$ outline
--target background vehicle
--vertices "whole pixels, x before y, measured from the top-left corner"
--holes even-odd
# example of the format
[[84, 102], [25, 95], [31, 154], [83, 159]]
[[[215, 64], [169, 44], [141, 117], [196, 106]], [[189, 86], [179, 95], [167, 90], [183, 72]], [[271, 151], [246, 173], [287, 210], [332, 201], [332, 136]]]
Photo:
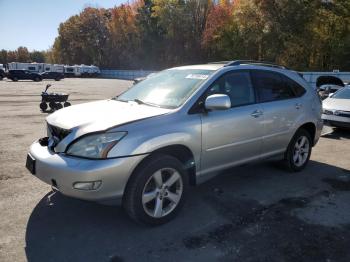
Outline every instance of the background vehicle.
[[55, 72], [45, 72], [40, 74], [43, 80], [44, 79], [54, 79], [56, 81], [61, 81], [59, 80], [64, 79], [64, 75], [63, 73]]
[[138, 83], [114, 99], [77, 105], [60, 110], [47, 117], [49, 136], [40, 140], [32, 145], [27, 158], [27, 167], [36, 177], [53, 186], [66, 195], [77, 198], [111, 204], [122, 203], [129, 216], [137, 221], [150, 224], [159, 224], [167, 222], [178, 213], [189, 191], [189, 185], [195, 185], [211, 178], [224, 169], [250, 162], [273, 157], [283, 159], [289, 170], [296, 172], [306, 167], [313, 147], [318, 141], [322, 128], [322, 109], [320, 99], [316, 93], [298, 73], [275, 64], [252, 61], [231, 61], [233, 62], [179, 67], [162, 71]]
[[45, 64], [46, 63], [30, 63], [14, 62], [10, 62], [12, 63], [8, 63], [8, 69], [11, 70], [27, 70], [33, 72], [39, 73], [44, 72]]
[[38, 81], [42, 81], [42, 77], [40, 74], [28, 71], [29, 70], [9, 70], [7, 77], [12, 80], [14, 81], [23, 80], [29, 80]]
[[322, 118], [325, 124], [334, 127], [341, 127], [350, 128], [350, 86], [347, 86], [333, 94], [329, 97], [323, 101], [323, 111]]
[[0, 80], [2, 80], [5, 76], [5, 71], [2, 69], [0, 69]]
[[340, 89], [342, 89], [345, 85], [341, 79], [337, 77], [333, 76], [320, 76], [317, 80], [316, 84], [317, 90], [322, 100], [323, 99], [328, 98], [329, 94], [334, 93]]

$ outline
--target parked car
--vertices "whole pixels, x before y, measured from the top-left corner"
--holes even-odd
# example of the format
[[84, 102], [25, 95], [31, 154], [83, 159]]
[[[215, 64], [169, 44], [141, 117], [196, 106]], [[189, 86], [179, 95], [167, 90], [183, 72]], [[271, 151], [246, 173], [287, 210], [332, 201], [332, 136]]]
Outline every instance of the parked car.
[[0, 69], [0, 80], [2, 80], [5, 76], [5, 71], [2, 69]]
[[341, 79], [337, 77], [333, 76], [320, 76], [317, 80], [316, 85], [318, 93], [322, 100], [327, 98], [328, 97], [330, 93], [334, 93], [340, 89], [342, 89], [345, 85]]
[[179, 212], [190, 189], [190, 185], [194, 186], [207, 180], [226, 168], [272, 157], [283, 159], [288, 169], [292, 171], [299, 171], [305, 168], [310, 157], [312, 148], [317, 143], [323, 126], [321, 117], [322, 107], [318, 95], [298, 73], [277, 65], [259, 62], [245, 61], [235, 61], [225, 64], [220, 63], [179, 67], [162, 71], [140, 82], [113, 99], [82, 104], [61, 109], [47, 117], [48, 137], [43, 138], [32, 144], [28, 153], [26, 165], [30, 172], [66, 196], [108, 204], [122, 204], [129, 216], [139, 222], [150, 224], [161, 224], [170, 220]]
[[42, 81], [42, 77], [40, 74], [26, 70], [9, 70], [7, 77], [13, 81], [24, 80]]
[[323, 101], [323, 111], [322, 118], [325, 124], [334, 127], [341, 127], [350, 128], [350, 86], [347, 86], [333, 94], [331, 94], [328, 98]]
[[41, 73], [41, 75], [42, 79], [54, 79], [55, 81], [59, 81], [64, 78], [64, 73], [54, 72], [45, 72]]

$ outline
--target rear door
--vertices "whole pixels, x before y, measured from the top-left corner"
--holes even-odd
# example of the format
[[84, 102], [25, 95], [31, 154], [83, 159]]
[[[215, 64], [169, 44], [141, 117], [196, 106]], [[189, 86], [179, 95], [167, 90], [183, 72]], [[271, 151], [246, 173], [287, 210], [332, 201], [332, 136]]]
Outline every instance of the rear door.
[[230, 97], [232, 107], [227, 110], [218, 110], [212, 111], [202, 114], [201, 118], [202, 122], [202, 146], [201, 169], [203, 175], [215, 171], [237, 164], [256, 159], [260, 157], [262, 143], [263, 129], [263, 116], [261, 107], [256, 102], [255, 93], [248, 70], [234, 70], [218, 78], [209, 88], [205, 97], [214, 94], [225, 94]]
[[29, 71], [23, 71], [23, 79], [31, 79], [31, 72]]
[[301, 97], [305, 92], [304, 88], [299, 89], [296, 85], [299, 85], [284, 75], [273, 71], [263, 70], [252, 70], [252, 80], [257, 93], [258, 100], [262, 107], [264, 114], [264, 133], [262, 149], [262, 156], [274, 155], [285, 151], [295, 131], [295, 125], [302, 113], [303, 103]]

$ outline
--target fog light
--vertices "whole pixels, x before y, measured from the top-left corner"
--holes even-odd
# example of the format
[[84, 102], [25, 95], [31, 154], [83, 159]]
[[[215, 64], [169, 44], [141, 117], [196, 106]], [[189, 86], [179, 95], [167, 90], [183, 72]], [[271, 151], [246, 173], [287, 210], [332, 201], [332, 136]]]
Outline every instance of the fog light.
[[101, 186], [102, 182], [103, 181], [92, 181], [90, 182], [77, 182], [73, 184], [73, 188], [75, 189], [82, 190], [95, 190], [99, 188]]

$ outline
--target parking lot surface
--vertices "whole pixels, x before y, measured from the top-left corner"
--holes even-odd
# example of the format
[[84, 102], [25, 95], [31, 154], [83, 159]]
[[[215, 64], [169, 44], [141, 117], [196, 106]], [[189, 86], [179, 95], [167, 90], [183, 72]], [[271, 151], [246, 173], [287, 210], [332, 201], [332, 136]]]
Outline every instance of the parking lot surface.
[[50, 187], [29, 174], [24, 167], [28, 147], [35, 140], [46, 135], [45, 122], [46, 113], [41, 113], [39, 108], [40, 94], [47, 83], [52, 83], [51, 91], [69, 93], [72, 105], [93, 100], [109, 98], [120, 93], [131, 85], [130, 81], [100, 79], [65, 79], [59, 82], [51, 81], [36, 82], [26, 81], [13, 82], [4, 80], [0, 84], [0, 261], [188, 261], [350, 261], [350, 131], [325, 129], [324, 135], [314, 149], [308, 167], [301, 173], [289, 173], [277, 162], [272, 161], [242, 166], [227, 170], [217, 177], [191, 190], [186, 204], [176, 219], [167, 224], [157, 227], [146, 227], [132, 223], [120, 207], [104, 206], [65, 197], [58, 193], [53, 194]]

